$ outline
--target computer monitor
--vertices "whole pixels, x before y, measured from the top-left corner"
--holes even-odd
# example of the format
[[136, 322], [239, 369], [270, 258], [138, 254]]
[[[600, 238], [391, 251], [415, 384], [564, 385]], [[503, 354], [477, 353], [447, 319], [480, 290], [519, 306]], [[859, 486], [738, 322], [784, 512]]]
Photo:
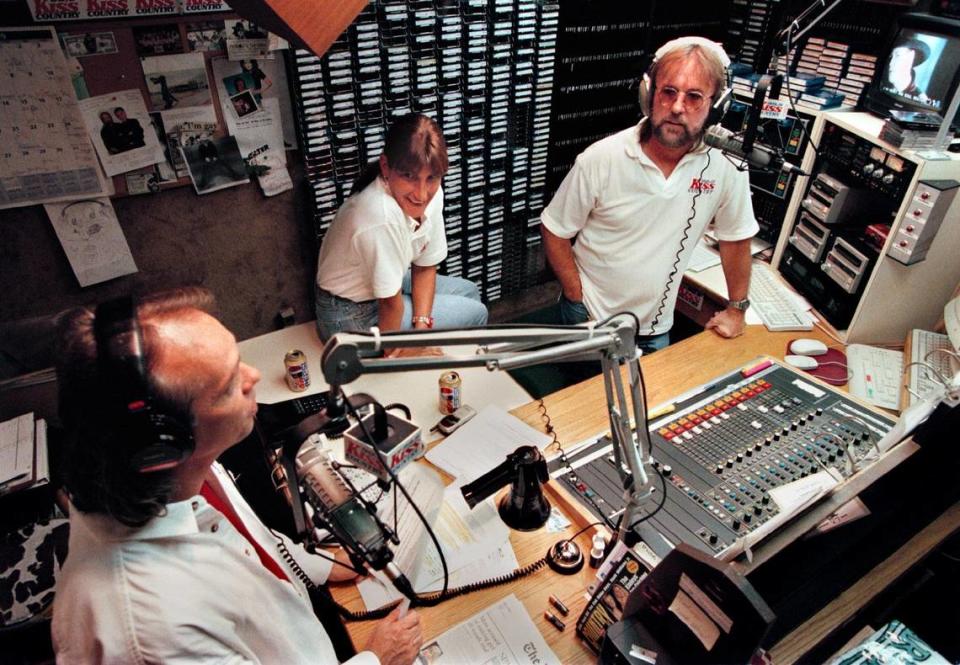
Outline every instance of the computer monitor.
[[865, 98], [865, 109], [884, 117], [891, 110], [930, 112], [944, 115], [960, 82], [960, 21], [926, 14], [910, 13], [899, 17], [886, 51], [886, 58], [878, 62], [877, 72]]

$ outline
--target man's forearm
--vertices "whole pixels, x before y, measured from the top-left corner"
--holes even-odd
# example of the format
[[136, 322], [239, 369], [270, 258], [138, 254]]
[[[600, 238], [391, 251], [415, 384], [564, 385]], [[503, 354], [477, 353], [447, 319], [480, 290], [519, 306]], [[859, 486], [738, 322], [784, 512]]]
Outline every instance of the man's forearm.
[[736, 241], [719, 241], [719, 248], [722, 267], [726, 283], [729, 300], [741, 300], [748, 297], [751, 267], [750, 239]]
[[558, 237], [541, 225], [541, 229], [546, 257], [549, 264], [561, 286], [564, 296], [571, 301], [578, 302], [582, 301], [582, 286], [579, 272], [574, 259], [571, 240]]

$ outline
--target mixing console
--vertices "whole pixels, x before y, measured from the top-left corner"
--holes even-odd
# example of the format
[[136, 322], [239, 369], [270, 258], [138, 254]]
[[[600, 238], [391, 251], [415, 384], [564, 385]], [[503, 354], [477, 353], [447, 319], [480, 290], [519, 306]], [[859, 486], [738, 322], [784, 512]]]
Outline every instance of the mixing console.
[[[654, 496], [648, 500], [651, 509], [662, 499], [661, 490], [666, 487], [665, 506], [648, 521], [672, 543], [686, 542], [714, 555], [776, 516], [779, 510], [769, 495], [769, 490], [831, 467], [845, 479], [861, 468], [881, 437], [892, 427], [893, 421], [854, 402], [842, 394], [777, 364], [745, 379], [739, 371], [726, 376], [677, 402], [675, 411], [650, 423], [655, 471], [664, 479], [663, 485], [653, 478]], [[567, 455], [575, 475], [556, 460], [551, 462], [551, 473], [595, 515], [598, 511], [584, 497], [589, 497], [614, 522], [623, 510], [623, 491], [609, 437], [603, 436]]]

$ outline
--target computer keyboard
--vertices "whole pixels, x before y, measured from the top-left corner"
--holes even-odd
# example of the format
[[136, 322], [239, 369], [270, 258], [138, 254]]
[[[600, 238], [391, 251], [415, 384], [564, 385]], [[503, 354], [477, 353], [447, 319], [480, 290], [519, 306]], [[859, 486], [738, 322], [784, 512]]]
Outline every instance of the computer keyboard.
[[811, 330], [813, 326], [813, 317], [804, 310], [796, 295], [765, 266], [755, 264], [752, 271], [749, 295], [751, 306], [759, 316], [766, 327], [771, 331]]
[[[913, 329], [911, 335], [911, 354], [909, 362], [913, 363], [924, 363], [934, 369], [942, 376], [949, 379], [953, 376], [953, 370], [948, 352], [956, 352], [947, 335], [932, 332], [920, 329]], [[928, 368], [917, 364], [912, 364], [909, 369], [909, 380], [908, 389], [911, 405], [918, 401], [934, 390], [942, 387], [937, 378]]]

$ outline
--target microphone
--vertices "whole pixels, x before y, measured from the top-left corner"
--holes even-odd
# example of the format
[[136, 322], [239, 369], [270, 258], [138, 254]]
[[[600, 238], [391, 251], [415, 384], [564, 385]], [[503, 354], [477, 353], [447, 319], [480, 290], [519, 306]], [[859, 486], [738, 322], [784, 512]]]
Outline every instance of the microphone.
[[395, 540], [393, 534], [374, 515], [375, 508], [354, 492], [335, 468], [328, 451], [317, 445], [319, 437], [311, 436], [304, 442], [296, 456], [297, 476], [303, 486], [309, 502], [320, 516], [321, 521], [347, 550], [354, 565], [362, 569], [365, 564], [376, 570], [383, 570], [399, 591], [411, 599], [415, 596], [412, 585], [393, 561], [393, 553], [388, 546], [388, 540]]
[[800, 175], [808, 175], [798, 167], [786, 161], [774, 149], [755, 143], [749, 153], [744, 148], [743, 140], [735, 136], [734, 133], [718, 125], [714, 125], [707, 129], [703, 139], [708, 146], [719, 149], [725, 153], [745, 160], [751, 167]]

